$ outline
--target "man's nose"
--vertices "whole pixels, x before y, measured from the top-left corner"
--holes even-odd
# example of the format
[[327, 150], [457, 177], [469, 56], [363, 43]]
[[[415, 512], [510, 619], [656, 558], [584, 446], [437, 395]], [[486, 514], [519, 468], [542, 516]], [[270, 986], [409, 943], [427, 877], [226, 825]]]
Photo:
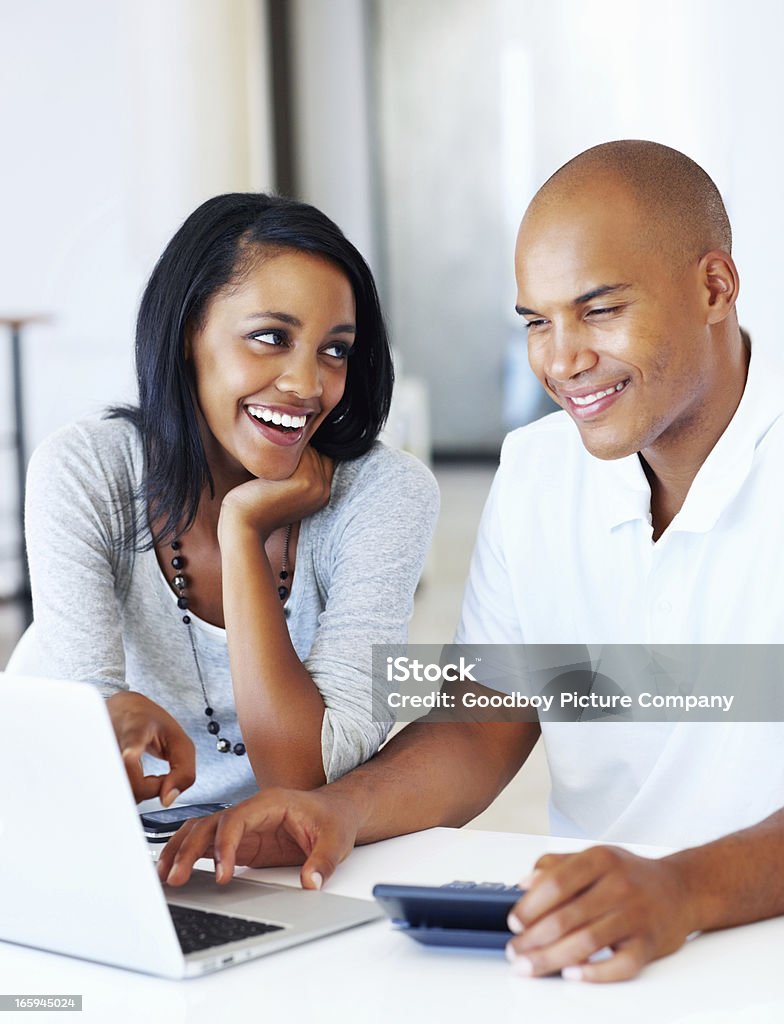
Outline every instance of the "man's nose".
[[573, 326], [559, 326], [554, 324], [551, 330], [546, 349], [543, 367], [546, 376], [555, 383], [563, 383], [594, 367], [597, 356], [584, 332]]

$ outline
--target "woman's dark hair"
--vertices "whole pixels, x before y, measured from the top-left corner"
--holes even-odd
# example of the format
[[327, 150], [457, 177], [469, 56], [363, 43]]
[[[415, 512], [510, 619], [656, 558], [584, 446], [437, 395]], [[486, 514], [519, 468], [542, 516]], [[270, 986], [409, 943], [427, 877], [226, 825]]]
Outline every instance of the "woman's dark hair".
[[136, 368], [139, 406], [114, 407], [107, 416], [133, 421], [142, 436], [145, 461], [143, 495], [153, 528], [152, 543], [169, 540], [192, 524], [205, 485], [215, 492], [197, 421], [191, 372], [185, 358], [186, 331], [201, 321], [214, 294], [240, 276], [262, 249], [304, 251], [325, 257], [344, 270], [353, 288], [356, 307], [356, 340], [349, 360], [344, 395], [311, 439], [314, 449], [340, 460], [353, 459], [369, 451], [388, 415], [394, 377], [388, 340], [373, 277], [363, 257], [329, 218], [310, 205], [286, 198], [254, 193], [230, 193], [207, 200], [184, 221], [156, 264], [142, 297], [136, 327]]

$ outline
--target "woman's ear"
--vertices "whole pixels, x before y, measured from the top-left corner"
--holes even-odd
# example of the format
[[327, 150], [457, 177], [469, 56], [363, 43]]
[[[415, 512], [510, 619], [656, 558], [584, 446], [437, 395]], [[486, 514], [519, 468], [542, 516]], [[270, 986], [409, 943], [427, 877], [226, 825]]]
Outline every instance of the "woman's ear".
[[704, 255], [700, 263], [700, 270], [707, 322], [713, 325], [722, 321], [734, 310], [739, 290], [739, 278], [737, 269], [731, 256], [722, 250], [712, 250]]

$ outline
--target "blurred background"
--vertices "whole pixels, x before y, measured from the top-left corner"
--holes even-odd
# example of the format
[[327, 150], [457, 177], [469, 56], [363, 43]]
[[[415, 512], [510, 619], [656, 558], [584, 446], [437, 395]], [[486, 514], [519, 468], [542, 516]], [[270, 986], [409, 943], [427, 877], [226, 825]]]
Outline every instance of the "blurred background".
[[742, 277], [741, 319], [759, 346], [778, 346], [779, 244], [784, 223], [779, 181], [784, 145], [780, 126], [784, 68], [779, 52], [784, 9], [772, 0], [658, 0], [221, 0], [0, 0], [0, 175], [0, 595], [6, 623], [0, 665], [22, 623], [24, 579], [18, 520], [19, 469], [36, 443], [59, 425], [133, 396], [132, 339], [137, 301], [154, 261], [183, 218], [206, 197], [230, 190], [276, 190], [312, 202], [327, 212], [366, 255], [377, 276], [391, 331], [400, 381], [387, 438], [432, 461], [442, 486], [444, 511], [412, 627], [412, 641], [439, 642], [452, 636], [476, 524], [504, 432], [548, 411], [527, 368], [523, 333], [514, 312], [513, 241], [521, 213], [539, 185], [561, 164], [586, 147], [615, 138], [649, 138], [683, 150], [708, 169], [724, 195], [735, 230], [735, 253]]

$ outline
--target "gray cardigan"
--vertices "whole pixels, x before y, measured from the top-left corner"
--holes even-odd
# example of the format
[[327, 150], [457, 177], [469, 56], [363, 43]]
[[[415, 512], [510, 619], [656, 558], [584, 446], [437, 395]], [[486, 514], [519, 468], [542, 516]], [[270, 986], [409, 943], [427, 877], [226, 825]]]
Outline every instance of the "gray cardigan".
[[[247, 757], [219, 753], [208, 730], [186, 625], [153, 551], [134, 551], [131, 544], [134, 504], [142, 476], [142, 450], [136, 427], [123, 420], [88, 420], [63, 428], [46, 439], [31, 458], [27, 482], [26, 533], [33, 593], [34, 623], [13, 654], [8, 671], [80, 680], [96, 685], [105, 696], [129, 688], [143, 693], [172, 713], [195, 742], [197, 750], [197, 782], [183, 796], [184, 802], [243, 799], [257, 789]], [[405, 642], [416, 588], [438, 513], [438, 491], [432, 474], [412, 456], [377, 443], [366, 456], [336, 465], [329, 505], [301, 523], [292, 592], [287, 603], [287, 620], [293, 646], [319, 688], [325, 704], [322, 732], [323, 765], [327, 780], [333, 780], [374, 755], [388, 733], [390, 722], [374, 721], [371, 709], [371, 644]], [[208, 696], [223, 734], [233, 743], [241, 739], [233, 698], [225, 631], [193, 616], [192, 630]]]

